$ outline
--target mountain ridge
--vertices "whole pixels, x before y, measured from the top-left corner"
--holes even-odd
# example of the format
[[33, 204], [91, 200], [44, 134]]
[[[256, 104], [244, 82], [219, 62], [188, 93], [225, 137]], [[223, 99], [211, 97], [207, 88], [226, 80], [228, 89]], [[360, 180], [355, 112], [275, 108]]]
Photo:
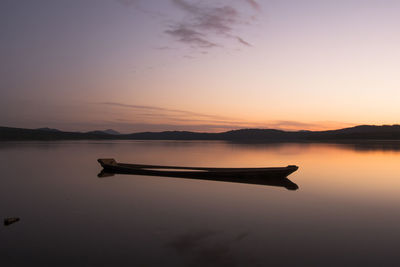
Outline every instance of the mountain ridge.
[[303, 130], [295, 131], [287, 131], [275, 129], [245, 129], [233, 130], [217, 133], [178, 131], [148, 132], [141, 132], [126, 134], [121, 134], [113, 130], [115, 134], [110, 133], [108, 130], [102, 131], [80, 132], [70, 132], [47, 128], [33, 129], [6, 127], [0, 126], [0, 140], [92, 140], [216, 140], [239, 141], [275, 142], [294, 141], [313, 141], [336, 140], [400, 140], [400, 125], [396, 124], [394, 125], [360, 125], [352, 127], [334, 130], [322, 131], [307, 131]]

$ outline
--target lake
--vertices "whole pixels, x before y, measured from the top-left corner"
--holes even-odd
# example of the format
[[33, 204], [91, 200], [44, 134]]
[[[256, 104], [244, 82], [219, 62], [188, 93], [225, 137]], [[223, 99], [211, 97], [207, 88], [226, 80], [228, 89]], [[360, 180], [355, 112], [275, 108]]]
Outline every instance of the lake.
[[[0, 182], [0, 218], [21, 217], [20, 221], [8, 226], [0, 225], [0, 266], [275, 266], [383, 266], [399, 264], [400, 226], [400, 145], [396, 143], [360, 144], [309, 144], [305, 143], [269, 144], [238, 144], [215, 141], [60, 141], [56, 142], [0, 142], [1, 177]], [[166, 165], [231, 167], [253, 167], [299, 165], [299, 170], [287, 177], [299, 186], [299, 190], [289, 190], [283, 187], [163, 177], [128, 175], [117, 175], [101, 178], [96, 176], [101, 170], [97, 158], [114, 158], [120, 162]]]

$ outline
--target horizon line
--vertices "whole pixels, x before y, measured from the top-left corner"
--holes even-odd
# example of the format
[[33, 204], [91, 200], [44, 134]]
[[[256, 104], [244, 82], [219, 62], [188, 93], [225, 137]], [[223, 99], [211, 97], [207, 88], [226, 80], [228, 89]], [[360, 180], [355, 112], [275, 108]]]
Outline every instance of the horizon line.
[[77, 131], [63, 130], [59, 128], [48, 127], [30, 128], [17, 127], [0, 125], [0, 127], [5, 128], [10, 128], [30, 130], [42, 130], [46, 129], [51, 130], [56, 130], [61, 132], [80, 133], [87, 133], [99, 131], [102, 132], [110, 130], [117, 132], [122, 135], [125, 135], [141, 133], [152, 133], [175, 132], [181, 132], [204, 133], [214, 133], [212, 134], [224, 133], [233, 131], [248, 130], [274, 130], [286, 132], [301, 132], [305, 131], [310, 132], [317, 132], [332, 131], [352, 128], [364, 126], [373, 126], [377, 127], [392, 126], [400, 126], [400, 124], [395, 123], [393, 124], [357, 124], [349, 127], [339, 128], [335, 128], [327, 130], [309, 130], [305, 129], [293, 130], [287, 130], [276, 128], [256, 128], [248, 127], [228, 130], [224, 131], [214, 132], [207, 131], [185, 130], [169, 130], [153, 131], [149, 130], [124, 133], [117, 130], [111, 128], [103, 129], [104, 130], [99, 129], [86, 131]]

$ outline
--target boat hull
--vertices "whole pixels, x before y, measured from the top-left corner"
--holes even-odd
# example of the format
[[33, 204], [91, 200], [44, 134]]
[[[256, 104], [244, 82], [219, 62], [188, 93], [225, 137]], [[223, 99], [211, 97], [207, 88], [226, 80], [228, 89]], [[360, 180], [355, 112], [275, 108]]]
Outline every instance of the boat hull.
[[129, 164], [123, 163], [118, 163], [113, 159], [99, 159], [98, 161], [104, 169], [103, 173], [133, 174], [138, 175], [184, 178], [193, 179], [198, 179], [220, 181], [246, 183], [280, 186], [286, 187], [287, 189], [294, 190], [298, 188], [296, 184], [285, 178], [299, 168], [293, 165], [285, 167], [252, 168], [217, 168], [195, 167], [162, 166], [156, 165]]

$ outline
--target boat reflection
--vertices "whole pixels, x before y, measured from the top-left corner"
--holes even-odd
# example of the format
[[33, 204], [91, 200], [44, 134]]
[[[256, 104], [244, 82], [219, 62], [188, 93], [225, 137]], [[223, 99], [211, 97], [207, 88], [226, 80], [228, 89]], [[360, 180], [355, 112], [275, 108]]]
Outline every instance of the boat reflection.
[[[232, 177], [227, 176], [225, 177], [216, 177], [211, 174], [208, 176], [202, 176], [201, 178], [182, 173], [178, 175], [176, 174], [160, 174], [144, 173], [140, 169], [136, 172], [132, 171], [128, 174], [139, 175], [165, 177], [182, 178], [186, 179], [205, 180], [213, 181], [228, 182], [239, 183], [260, 185], [280, 187], [284, 187], [288, 190], [292, 190], [293, 191], [299, 189], [298, 185], [287, 178], [273, 177], [254, 177], [248, 178], [240, 177], [240, 179], [232, 174]], [[116, 174], [123, 174], [128, 175], [127, 173], [103, 169], [98, 175], [99, 178], [104, 178], [113, 176]]]

